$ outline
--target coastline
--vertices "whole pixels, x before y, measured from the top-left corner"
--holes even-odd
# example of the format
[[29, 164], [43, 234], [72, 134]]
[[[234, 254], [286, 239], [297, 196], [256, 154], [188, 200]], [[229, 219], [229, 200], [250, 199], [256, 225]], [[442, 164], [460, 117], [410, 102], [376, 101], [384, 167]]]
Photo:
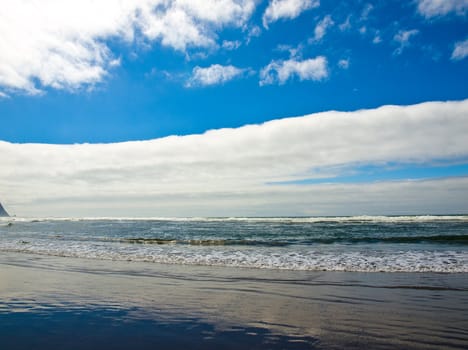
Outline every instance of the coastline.
[[468, 345], [467, 319], [468, 309], [468, 289], [467, 274], [411, 273], [380, 273], [281, 271], [219, 267], [171, 265], [139, 262], [123, 262], [44, 256], [15, 253], [2, 253], [0, 260], [0, 318], [2, 325], [0, 340], [9, 349], [50, 349], [68, 347], [73, 349], [96, 348], [101, 344], [114, 348], [124, 348], [138, 344], [139, 349], [152, 348], [157, 344], [173, 348], [250, 348], [254, 349], [305, 348], [333, 349], [338, 348], [399, 348], [410, 349], [463, 348]]

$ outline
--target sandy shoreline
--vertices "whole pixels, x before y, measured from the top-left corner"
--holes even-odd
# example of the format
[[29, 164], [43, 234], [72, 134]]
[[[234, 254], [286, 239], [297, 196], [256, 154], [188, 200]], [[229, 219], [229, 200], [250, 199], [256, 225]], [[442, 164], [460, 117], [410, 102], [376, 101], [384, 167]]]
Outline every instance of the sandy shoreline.
[[6, 349], [39, 349], [140, 348], [235, 348], [269, 349], [292, 348], [426, 348], [463, 348], [468, 346], [468, 278], [466, 274], [338, 273], [278, 271], [118, 262], [54, 257], [12, 253], [2, 253], [0, 260], [0, 343], [7, 345]]

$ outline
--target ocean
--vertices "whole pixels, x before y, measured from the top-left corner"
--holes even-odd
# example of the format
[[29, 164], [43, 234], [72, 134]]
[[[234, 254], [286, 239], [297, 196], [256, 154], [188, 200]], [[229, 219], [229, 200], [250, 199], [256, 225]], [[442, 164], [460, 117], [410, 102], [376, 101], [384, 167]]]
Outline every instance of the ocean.
[[341, 217], [211, 218], [84, 218], [80, 219], [64, 218], [0, 218], [0, 252], [9, 252], [92, 259], [187, 265], [196, 265], [279, 270], [372, 272], [407, 272], [468, 273], [468, 215], [447, 216], [365, 216]]
[[468, 215], [452, 216], [393, 216], [262, 218], [60, 218], [0, 218], [0, 345], [7, 350], [96, 349], [276, 349], [468, 349]]

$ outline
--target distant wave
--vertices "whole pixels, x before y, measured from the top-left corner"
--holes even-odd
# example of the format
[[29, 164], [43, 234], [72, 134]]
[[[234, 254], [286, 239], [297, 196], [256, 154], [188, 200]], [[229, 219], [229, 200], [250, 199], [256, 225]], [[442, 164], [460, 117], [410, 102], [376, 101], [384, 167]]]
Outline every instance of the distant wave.
[[139, 218], [131, 217], [85, 217], [81, 218], [65, 217], [22, 218], [20, 217], [10, 217], [0, 218], [0, 222], [33, 222], [56, 221], [129, 221], [169, 221], [192, 222], [227, 222], [231, 221], [252, 222], [304, 223], [336, 222], [338, 223], [345, 222], [386, 222], [390, 223], [407, 222], [453, 221], [464, 221], [468, 222], [468, 215], [436, 215], [392, 216], [371, 216], [363, 215], [361, 216], [333, 216], [311, 217], [143, 217]]

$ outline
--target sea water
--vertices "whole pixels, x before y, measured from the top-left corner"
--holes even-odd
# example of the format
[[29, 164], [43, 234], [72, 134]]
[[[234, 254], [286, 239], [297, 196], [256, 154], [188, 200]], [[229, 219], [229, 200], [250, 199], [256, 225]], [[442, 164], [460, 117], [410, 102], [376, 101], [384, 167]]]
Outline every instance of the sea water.
[[290, 270], [380, 272], [430, 272], [457, 273], [468, 272], [468, 215], [452, 216], [365, 216], [341, 217], [216, 218], [84, 218], [80, 219], [64, 218], [4, 218], [0, 219], [0, 251], [56, 256], [123, 261], [139, 261], [159, 263]]

